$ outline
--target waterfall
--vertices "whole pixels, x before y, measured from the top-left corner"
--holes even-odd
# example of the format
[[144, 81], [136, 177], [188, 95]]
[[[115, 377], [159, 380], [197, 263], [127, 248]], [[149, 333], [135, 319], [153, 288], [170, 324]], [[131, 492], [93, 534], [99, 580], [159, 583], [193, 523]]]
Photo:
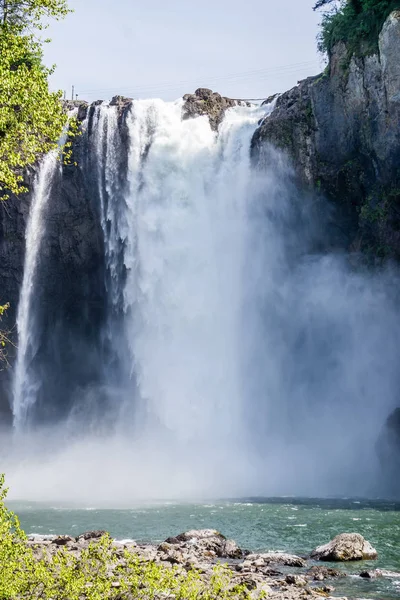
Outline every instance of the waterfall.
[[56, 171], [60, 166], [59, 158], [56, 150], [49, 153], [42, 161], [34, 184], [30, 210], [26, 233], [26, 251], [23, 278], [17, 316], [18, 338], [18, 352], [14, 375], [13, 396], [13, 404], [14, 424], [17, 430], [24, 427], [29, 409], [35, 404], [37, 391], [40, 383], [30, 369], [30, 364], [37, 350], [37, 342], [35, 326], [35, 280], [40, 257], [41, 246], [45, 230], [45, 218], [47, 205], [49, 201], [53, 179]]
[[[242, 301], [243, 246], [247, 232], [246, 226], [247, 192], [251, 177], [250, 160], [250, 140], [258, 121], [269, 109], [238, 107], [228, 112], [218, 134], [211, 130], [207, 117], [192, 120], [181, 120], [182, 102], [166, 103], [158, 100], [134, 101], [126, 123], [130, 141], [127, 168], [127, 184], [121, 197], [117, 146], [119, 136], [116, 106], [98, 105], [94, 118], [94, 145], [98, 170], [99, 195], [109, 278], [108, 292], [111, 306], [115, 307], [122, 298], [123, 332], [128, 348], [122, 359], [127, 379], [123, 384], [124, 405], [121, 409], [141, 416], [142, 435], [150, 436], [153, 428], [160, 427], [178, 440], [203, 442], [214, 433], [222, 443], [226, 436], [238, 435], [241, 418], [239, 340]], [[111, 340], [115, 349], [122, 340], [119, 329], [116, 340]], [[121, 261], [124, 267], [121, 278]]]
[[[250, 154], [251, 139], [260, 119], [267, 117], [272, 106], [229, 108], [216, 132], [205, 117], [182, 119], [183, 101], [137, 100], [125, 109], [105, 103], [90, 108], [84, 130], [80, 170], [83, 181], [79, 202], [91, 202], [95, 208], [101, 245], [106, 315], [101, 321], [101, 353], [97, 347], [77, 354], [83, 368], [100, 359], [101, 378], [87, 383], [83, 376], [75, 387], [68, 418], [51, 424], [56, 441], [60, 426], [65, 443], [58, 453], [49, 452], [40, 474], [35, 460], [32, 469], [32, 486], [41, 478], [41, 493], [69, 495], [71, 478], [85, 498], [113, 499], [118, 493], [131, 498], [227, 495], [365, 493], [378, 473], [373, 444], [388, 413], [396, 405], [399, 380], [397, 362], [400, 328], [397, 303], [398, 275], [396, 268], [373, 272], [354, 267], [345, 252], [332, 251], [327, 222], [335, 217], [329, 204], [299, 191], [288, 159], [270, 147], [263, 148], [263, 162], [254, 166]], [[22, 430], [28, 413], [34, 412], [40, 378], [30, 364], [36, 352], [35, 317], [35, 280], [51, 184], [57, 164], [51, 155], [42, 164], [35, 187], [27, 233], [27, 251], [18, 318], [20, 338], [14, 386], [15, 425]], [[26, 484], [27, 468], [20, 475], [22, 489], [33, 487]], [[55, 357], [51, 369], [64, 369]], [[58, 403], [53, 396], [44, 401]]]

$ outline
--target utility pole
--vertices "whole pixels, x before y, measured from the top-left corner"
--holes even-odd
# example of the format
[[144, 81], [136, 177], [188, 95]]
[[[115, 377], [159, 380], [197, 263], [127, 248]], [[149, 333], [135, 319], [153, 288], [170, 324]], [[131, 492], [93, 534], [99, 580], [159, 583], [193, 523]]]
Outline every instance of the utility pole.
[[73, 84], [72, 89], [72, 95], [71, 100], [74, 101], [74, 95], [75, 87]]
[[65, 89], [64, 91], [64, 101], [66, 101], [66, 97], [67, 93]]

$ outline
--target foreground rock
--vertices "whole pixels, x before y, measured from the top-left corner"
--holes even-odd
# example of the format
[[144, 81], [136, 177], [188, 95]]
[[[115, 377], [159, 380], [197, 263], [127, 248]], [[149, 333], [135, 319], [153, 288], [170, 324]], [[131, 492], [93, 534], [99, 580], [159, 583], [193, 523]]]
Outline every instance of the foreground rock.
[[[174, 567], [184, 573], [193, 570], [199, 573], [204, 582], [209, 582], [216, 565], [222, 564], [231, 570], [232, 585], [240, 584], [250, 593], [251, 600], [260, 600], [264, 597], [275, 600], [302, 600], [327, 597], [334, 588], [328, 585], [320, 586], [320, 579], [298, 570], [306, 566], [307, 562], [298, 556], [281, 552], [250, 553], [242, 549], [234, 541], [229, 540], [218, 531], [211, 529], [191, 530], [169, 538], [159, 545], [149, 544], [113, 542], [118, 559], [117, 570], [123, 570], [126, 565], [126, 551], [138, 556], [141, 561], [162, 565], [168, 568]], [[61, 550], [66, 551], [77, 557], [93, 543], [96, 544], [101, 538], [103, 531], [84, 532], [76, 537], [66, 535], [58, 536], [31, 537], [28, 542], [33, 549], [35, 556], [39, 558], [53, 555]], [[131, 596], [122, 594], [118, 600], [133, 600]]]
[[247, 556], [246, 561], [260, 562], [266, 565], [280, 565], [292, 567], [306, 567], [306, 561], [298, 556], [290, 554], [278, 552], [266, 552], [268, 553], [256, 554], [251, 554]]
[[180, 550], [187, 550], [199, 556], [225, 558], [239, 559], [243, 557], [245, 553], [238, 546], [233, 540], [228, 540], [218, 531], [210, 529], [193, 530], [180, 534], [176, 537], [168, 538], [164, 543], [159, 546], [160, 550], [169, 552], [179, 546]]
[[324, 561], [346, 561], [369, 560], [373, 560], [377, 558], [377, 552], [368, 541], [366, 541], [362, 535], [355, 533], [344, 533], [337, 536], [330, 542], [315, 549], [312, 553], [311, 558]]

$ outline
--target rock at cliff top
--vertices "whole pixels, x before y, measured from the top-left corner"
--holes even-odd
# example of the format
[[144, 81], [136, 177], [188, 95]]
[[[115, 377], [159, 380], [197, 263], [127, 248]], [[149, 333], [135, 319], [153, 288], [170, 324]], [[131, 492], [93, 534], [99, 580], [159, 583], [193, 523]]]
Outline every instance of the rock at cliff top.
[[201, 554], [210, 553], [220, 558], [242, 558], [244, 553], [233, 540], [228, 540], [218, 531], [210, 529], [192, 530], [182, 533], [175, 537], [168, 538], [165, 543], [177, 546], [183, 549], [192, 549]]
[[115, 95], [110, 102], [110, 106], [117, 106], [120, 110], [128, 107], [132, 104], [133, 100], [132, 98], [128, 98], [120, 95]]
[[231, 99], [223, 96], [206, 88], [199, 88], [192, 94], [186, 94], [183, 98], [184, 102], [182, 116], [184, 120], [204, 115], [208, 116], [211, 128], [216, 131], [219, 125], [222, 121], [224, 117], [225, 111], [229, 108], [236, 106], [250, 106], [250, 104], [244, 101]]
[[317, 548], [312, 552], [311, 557], [317, 560], [330, 561], [345, 561], [368, 560], [372, 560], [377, 558], [377, 552], [368, 541], [366, 541], [362, 535], [355, 533], [344, 533], [337, 536], [330, 542]]

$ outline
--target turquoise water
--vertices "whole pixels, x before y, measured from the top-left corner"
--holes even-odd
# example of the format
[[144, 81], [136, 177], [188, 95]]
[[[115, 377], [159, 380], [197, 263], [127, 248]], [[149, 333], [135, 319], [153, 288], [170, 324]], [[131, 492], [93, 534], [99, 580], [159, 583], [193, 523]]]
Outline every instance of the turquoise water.
[[[347, 595], [353, 598], [383, 598], [392, 600], [400, 598], [400, 503], [347, 500], [273, 499], [266, 500], [210, 502], [201, 504], [164, 503], [118, 510], [92, 507], [82, 508], [67, 506], [14, 502], [9, 505], [19, 514], [22, 525], [27, 533], [48, 534], [69, 534], [76, 535], [85, 530], [106, 529], [115, 538], [157, 542], [188, 529], [215, 528], [238, 542], [240, 546], [254, 551], [269, 550], [283, 550], [306, 556], [315, 547], [330, 540], [340, 532], [359, 532], [378, 550], [379, 560], [341, 566], [350, 576], [334, 582], [336, 589], [335, 595]], [[399, 578], [389, 579], [363, 580], [357, 576], [362, 570], [378, 567], [399, 572]]]

